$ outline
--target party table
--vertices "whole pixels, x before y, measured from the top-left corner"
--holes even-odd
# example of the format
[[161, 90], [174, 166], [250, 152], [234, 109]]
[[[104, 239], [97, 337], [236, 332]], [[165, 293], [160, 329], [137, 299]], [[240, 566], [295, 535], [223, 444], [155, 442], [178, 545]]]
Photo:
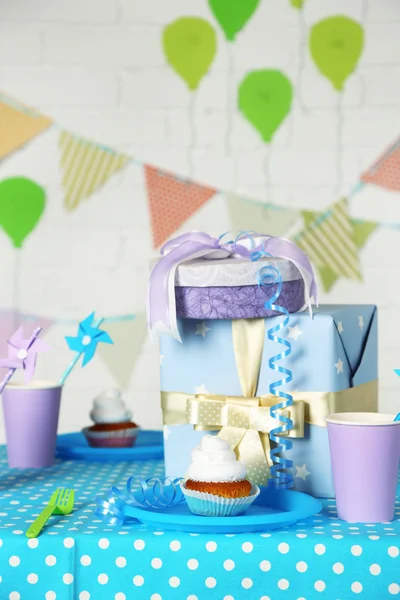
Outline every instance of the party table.
[[[10, 470], [7, 465], [5, 447], [0, 447], [0, 600], [314, 600], [318, 599], [341, 600], [360, 598], [375, 600], [387, 600], [400, 594], [400, 500], [396, 504], [395, 521], [383, 524], [348, 524], [338, 519], [334, 500], [324, 500], [322, 513], [287, 528], [269, 532], [229, 535], [191, 534], [151, 529], [134, 522], [115, 528], [101, 521], [93, 513], [95, 495], [106, 492], [112, 485], [123, 487], [130, 475], [146, 478], [163, 475], [162, 461], [115, 462], [57, 461], [53, 467], [40, 470]], [[27, 540], [25, 532], [57, 486], [74, 487], [76, 495], [75, 511], [69, 516], [53, 517], [39, 538]]]

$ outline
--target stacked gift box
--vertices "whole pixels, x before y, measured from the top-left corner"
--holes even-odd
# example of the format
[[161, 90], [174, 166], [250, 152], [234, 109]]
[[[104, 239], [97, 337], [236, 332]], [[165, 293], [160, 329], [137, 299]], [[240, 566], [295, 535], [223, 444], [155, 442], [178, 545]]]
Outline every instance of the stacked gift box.
[[327, 431], [325, 416], [335, 412], [376, 412], [378, 401], [377, 378], [377, 309], [371, 305], [324, 305], [307, 311], [309, 297], [317, 295], [302, 262], [281, 244], [274, 257], [273, 247], [258, 255], [242, 256], [232, 252], [184, 261], [177, 259], [172, 276], [174, 297], [171, 301], [171, 284], [169, 291], [169, 310], [177, 317], [174, 335], [160, 336], [161, 368], [161, 395], [164, 425], [166, 476], [184, 477], [190, 461], [191, 452], [205, 433], [212, 432], [229, 440], [237, 456], [246, 463], [250, 479], [260, 485], [267, 485], [272, 466], [270, 432], [277, 425], [269, 410], [280, 401], [271, 392], [271, 384], [282, 378], [270, 366], [270, 359], [283, 349], [266, 334], [269, 330], [282, 323], [284, 316], [273, 310], [267, 300], [277, 294], [277, 284], [260, 285], [260, 273], [272, 268], [279, 273], [281, 288], [277, 304], [290, 313], [288, 325], [278, 333], [291, 344], [291, 354], [279, 362], [292, 372], [293, 380], [281, 389], [293, 396], [293, 404], [281, 413], [292, 420], [292, 427], [287, 434], [293, 446], [283, 455], [293, 462], [294, 488], [321, 497], [334, 497]]

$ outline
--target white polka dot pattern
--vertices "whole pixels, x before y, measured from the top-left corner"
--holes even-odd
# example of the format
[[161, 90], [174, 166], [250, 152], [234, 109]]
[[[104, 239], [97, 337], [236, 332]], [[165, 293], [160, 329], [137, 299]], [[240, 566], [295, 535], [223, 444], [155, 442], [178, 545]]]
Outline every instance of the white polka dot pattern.
[[269, 571], [271, 568], [271, 563], [267, 560], [262, 560], [260, 564], [260, 569], [265, 572]]
[[169, 585], [174, 588], [175, 588], [179, 587], [180, 583], [180, 579], [176, 576], [174, 576], [169, 579]]
[[191, 570], [195, 570], [198, 568], [199, 564], [197, 559], [189, 559], [187, 563], [188, 568]]
[[[339, 585], [344, 597], [367, 598], [367, 590], [372, 586], [377, 596], [388, 599], [400, 596], [398, 573], [400, 569], [400, 502], [396, 504], [394, 521], [386, 524], [348, 524], [338, 519], [334, 500], [323, 501], [324, 509], [321, 514], [284, 529], [266, 532], [219, 535], [157, 531], [132, 521], [119, 528], [109, 526], [93, 514], [93, 497], [113, 486], [122, 487], [133, 470], [141, 477], [162, 476], [163, 465], [159, 462], [121, 463], [116, 470], [114, 463], [61, 462], [42, 473], [30, 475], [23, 487], [18, 485], [26, 475], [22, 472], [11, 475], [0, 447], [0, 599], [19, 600], [36, 597], [46, 600], [62, 600], [72, 594], [79, 600], [96, 600], [102, 597], [112, 600], [127, 600], [131, 598], [199, 600], [215, 597], [225, 600], [292, 598], [296, 600], [315, 600], [333, 597]], [[39, 538], [27, 540], [23, 534], [48, 499], [51, 490], [60, 485], [72, 485], [76, 492], [75, 510], [71, 515], [53, 517]], [[226, 584], [235, 581], [231, 590]]]
[[282, 554], [286, 554], [288, 553], [290, 549], [289, 545], [285, 542], [283, 542], [278, 545], [278, 551]]
[[388, 588], [389, 593], [392, 595], [398, 595], [400, 592], [400, 588], [399, 584], [395, 583], [391, 583]]
[[159, 569], [161, 568], [163, 563], [161, 559], [159, 558], [153, 558], [151, 561], [151, 566], [155, 569]]
[[363, 588], [362, 584], [360, 582], [356, 581], [351, 584], [351, 588], [352, 592], [358, 594], [362, 592]]
[[289, 588], [290, 584], [288, 580], [284, 578], [283, 578], [278, 581], [278, 588], [282, 590], [286, 590]]
[[358, 545], [353, 545], [351, 548], [351, 552], [354, 556], [358, 556], [357, 557], [361, 555], [363, 551], [362, 547]]
[[299, 561], [296, 565], [296, 569], [301, 573], [303, 573], [307, 571], [308, 567], [307, 563], [304, 561]]
[[334, 573], [339, 575], [343, 573], [344, 571], [344, 566], [342, 563], [338, 562], [337, 562], [333, 565], [332, 569]]

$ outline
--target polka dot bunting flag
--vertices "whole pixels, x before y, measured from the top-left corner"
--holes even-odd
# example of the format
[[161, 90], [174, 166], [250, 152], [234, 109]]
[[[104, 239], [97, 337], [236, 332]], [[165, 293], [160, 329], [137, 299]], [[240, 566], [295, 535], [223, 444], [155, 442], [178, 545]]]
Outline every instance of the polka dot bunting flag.
[[154, 247], [158, 247], [188, 219], [216, 193], [215, 189], [197, 184], [192, 182], [180, 180], [174, 175], [145, 164], [145, 174]]
[[369, 170], [362, 175], [361, 180], [365, 183], [373, 184], [394, 191], [400, 191], [400, 138]]

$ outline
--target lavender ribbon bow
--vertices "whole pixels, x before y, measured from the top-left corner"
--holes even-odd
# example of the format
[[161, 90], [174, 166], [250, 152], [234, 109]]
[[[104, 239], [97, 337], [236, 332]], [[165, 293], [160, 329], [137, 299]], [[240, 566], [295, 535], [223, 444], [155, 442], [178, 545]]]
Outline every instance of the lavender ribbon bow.
[[177, 326], [175, 295], [175, 277], [176, 269], [181, 263], [201, 257], [209, 259], [238, 258], [246, 258], [250, 260], [256, 260], [264, 256], [276, 257], [291, 261], [300, 272], [305, 284], [305, 306], [311, 310], [311, 298], [318, 305], [317, 287], [312, 266], [308, 258], [302, 250], [288, 239], [260, 234], [241, 234], [233, 241], [223, 243], [222, 238], [215, 238], [203, 232], [191, 232], [179, 236], [166, 243], [160, 250], [161, 258], [154, 267], [150, 277], [147, 300], [147, 307], [148, 327], [150, 338], [154, 339], [160, 335], [165, 333], [181, 341]]

